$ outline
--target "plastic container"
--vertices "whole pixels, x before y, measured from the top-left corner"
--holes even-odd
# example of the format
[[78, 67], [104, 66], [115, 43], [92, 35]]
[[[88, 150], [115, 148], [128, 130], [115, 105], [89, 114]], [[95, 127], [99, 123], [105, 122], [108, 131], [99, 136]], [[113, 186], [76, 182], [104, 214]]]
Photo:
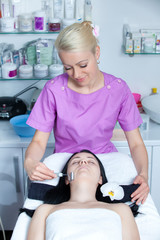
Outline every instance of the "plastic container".
[[29, 116], [30, 115], [27, 114], [23, 115], [19, 115], [10, 119], [10, 123], [13, 127], [17, 135], [19, 135], [21, 137], [33, 137], [34, 134], [36, 129], [33, 128], [26, 124], [26, 122]]
[[76, 0], [76, 4], [75, 15], [76, 19], [78, 22], [82, 22], [84, 19], [84, 1], [86, 0]]
[[64, 0], [53, 0], [53, 15], [56, 19], [57, 18], [63, 19], [64, 17]]
[[50, 18], [49, 20], [48, 27], [48, 31], [53, 32], [59, 32], [61, 27], [61, 20], [58, 18]]
[[65, 8], [64, 6], [65, 12], [65, 18], [69, 19], [73, 19], [74, 18], [75, 8], [75, 0], [64, 0], [64, 4]]
[[63, 65], [59, 64], [52, 64], [54, 65], [50, 65], [49, 68], [49, 75], [52, 79], [53, 78], [61, 74], [63, 74], [64, 70], [64, 69]]
[[6, 79], [10, 79], [18, 77], [17, 76], [17, 68], [16, 64], [12, 63], [6, 63], [2, 65], [2, 78]]
[[19, 31], [25, 32], [29, 32], [33, 30], [32, 27], [32, 15], [30, 14], [23, 14], [25, 15], [20, 15], [19, 18], [19, 25], [18, 23], [19, 27]]
[[44, 11], [36, 11], [34, 14], [34, 31], [40, 32], [42, 31], [46, 31], [46, 16]]
[[143, 122], [140, 126], [139, 129], [142, 131], [148, 131], [149, 129], [149, 116], [147, 114], [143, 113], [144, 114], [140, 114], [142, 118]]
[[15, 22], [14, 18], [10, 17], [4, 17], [6, 18], [1, 18], [0, 20], [1, 20], [0, 24], [1, 22], [1, 32], [14, 32], [15, 30]]
[[77, 19], [68, 19], [64, 18], [63, 20], [62, 18], [62, 27], [63, 29], [67, 27], [68, 26], [69, 26], [77, 21], [75, 20]]
[[141, 94], [136, 93], [132, 93], [132, 94], [134, 97], [136, 103], [138, 103], [140, 101], [141, 95]]
[[21, 78], [28, 79], [33, 77], [33, 67], [30, 65], [21, 65], [19, 68], [19, 77]]
[[40, 79], [48, 76], [48, 66], [44, 64], [38, 64], [34, 66], [34, 74], [36, 78], [40, 78]]
[[85, 21], [92, 21], [92, 4], [91, 0], [85, 0], [84, 11], [84, 17]]

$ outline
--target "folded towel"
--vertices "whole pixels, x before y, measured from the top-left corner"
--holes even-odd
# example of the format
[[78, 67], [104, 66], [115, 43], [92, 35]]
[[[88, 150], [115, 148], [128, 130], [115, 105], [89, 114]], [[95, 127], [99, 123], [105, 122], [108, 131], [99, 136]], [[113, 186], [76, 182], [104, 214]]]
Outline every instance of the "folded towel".
[[94, 209], [64, 209], [58, 210], [49, 215], [46, 221], [46, 240], [53, 240], [51, 239], [58, 240], [91, 240], [89, 239], [96, 240], [98, 239], [103, 240], [122, 240], [122, 233], [121, 220], [119, 215], [113, 211], [105, 209], [98, 208]]

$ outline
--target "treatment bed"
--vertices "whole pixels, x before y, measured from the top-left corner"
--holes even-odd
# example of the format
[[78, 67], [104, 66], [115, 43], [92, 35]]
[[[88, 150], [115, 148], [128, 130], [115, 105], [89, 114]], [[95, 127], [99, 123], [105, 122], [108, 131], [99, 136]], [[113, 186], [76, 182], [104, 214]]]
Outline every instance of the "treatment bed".
[[[127, 154], [117, 152], [115, 153], [101, 154], [97, 154], [104, 166], [108, 182], [115, 182], [122, 185], [128, 185], [132, 183], [134, 179], [137, 174], [134, 164], [131, 158]], [[138, 211], [139, 213], [135, 218], [139, 231], [141, 240], [160, 240], [160, 217], [155, 206], [150, 194], [149, 194], [144, 204], [140, 206]], [[24, 212], [19, 215], [19, 216], [17, 221], [12, 235], [11, 240], [26, 240], [28, 227], [29, 227], [30, 221], [31, 218]], [[44, 162], [48, 167], [56, 172], [60, 172], [68, 159], [72, 155], [69, 153], [55, 153], [46, 158]], [[38, 191], [34, 190], [35, 199], [31, 199], [29, 195], [25, 200], [23, 208], [31, 209], [35, 209], [44, 202], [41, 200], [37, 200], [42, 192], [41, 187]], [[46, 180], [42, 182], [38, 182], [40, 186], [45, 183], [46, 188], [48, 187], [55, 186], [58, 182], [59, 178], [51, 180]], [[114, 228], [110, 230], [114, 232]], [[129, 204], [128, 202], [125, 204]], [[93, 240], [98, 238], [94, 238]]]

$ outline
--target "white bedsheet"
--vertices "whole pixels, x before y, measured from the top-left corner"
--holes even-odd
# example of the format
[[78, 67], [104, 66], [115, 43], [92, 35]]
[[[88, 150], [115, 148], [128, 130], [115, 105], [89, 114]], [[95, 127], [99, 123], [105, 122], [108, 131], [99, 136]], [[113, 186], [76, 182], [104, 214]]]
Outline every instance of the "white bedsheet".
[[64, 209], [56, 211], [48, 216], [46, 223], [46, 239], [49, 240], [99, 240], [97, 239], [104, 240], [122, 240], [121, 220], [119, 215], [111, 210], [103, 209], [99, 209]]

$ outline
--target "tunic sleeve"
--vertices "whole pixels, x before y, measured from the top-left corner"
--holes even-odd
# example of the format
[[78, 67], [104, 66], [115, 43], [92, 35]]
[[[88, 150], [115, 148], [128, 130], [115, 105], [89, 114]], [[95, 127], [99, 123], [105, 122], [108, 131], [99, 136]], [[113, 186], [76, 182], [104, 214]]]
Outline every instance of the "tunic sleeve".
[[45, 132], [51, 132], [54, 126], [54, 123], [56, 115], [56, 107], [55, 100], [53, 92], [49, 90], [48, 84], [46, 84], [43, 89], [38, 98], [35, 104], [27, 121], [27, 124], [36, 129]]
[[142, 119], [141, 117], [135, 101], [133, 96], [129, 88], [125, 82], [124, 88], [123, 95], [123, 96], [121, 104], [120, 111], [118, 116], [118, 120], [120, 125], [124, 131], [130, 131], [135, 129], [140, 126], [141, 122], [142, 124]]

